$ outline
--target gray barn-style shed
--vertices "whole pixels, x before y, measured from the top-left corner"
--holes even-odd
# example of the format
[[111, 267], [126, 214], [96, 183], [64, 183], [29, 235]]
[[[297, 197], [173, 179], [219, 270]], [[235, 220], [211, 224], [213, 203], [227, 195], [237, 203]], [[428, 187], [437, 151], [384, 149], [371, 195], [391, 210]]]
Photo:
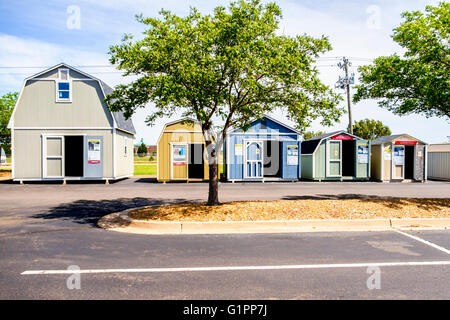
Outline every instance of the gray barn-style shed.
[[12, 176], [15, 181], [50, 180], [115, 180], [133, 175], [133, 140], [135, 132], [131, 119], [126, 120], [121, 112], [111, 112], [104, 101], [105, 96], [114, 90], [100, 80], [65, 63], [61, 63], [30, 77], [25, 80], [9, 123], [12, 141]]

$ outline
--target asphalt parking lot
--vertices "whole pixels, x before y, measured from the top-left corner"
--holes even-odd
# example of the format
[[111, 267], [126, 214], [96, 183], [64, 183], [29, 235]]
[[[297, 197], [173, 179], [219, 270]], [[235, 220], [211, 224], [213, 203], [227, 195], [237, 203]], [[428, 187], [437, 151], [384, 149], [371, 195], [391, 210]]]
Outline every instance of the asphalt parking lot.
[[[126, 208], [151, 204], [184, 201], [203, 201], [207, 195], [207, 184], [156, 184], [144, 179], [129, 179], [109, 185], [93, 184], [70, 184], [65, 186], [52, 184], [28, 184], [24, 185], [0, 183], [0, 299], [306, 299], [317, 298], [340, 299], [360, 298], [365, 299], [450, 299], [450, 234], [448, 230], [398, 232], [394, 230], [382, 232], [348, 232], [269, 234], [156, 236], [116, 233], [96, 228], [96, 221], [103, 215]], [[450, 194], [450, 184], [445, 182], [431, 182], [424, 184], [337, 183], [302, 183], [220, 184], [221, 201], [239, 200], [300, 199], [366, 197], [403, 197], [448, 198]], [[80, 289], [68, 289], [67, 282], [73, 271], [67, 272], [68, 266], [78, 266], [82, 272], [79, 278]], [[379, 288], [368, 288], [368, 281], [379, 265]]]

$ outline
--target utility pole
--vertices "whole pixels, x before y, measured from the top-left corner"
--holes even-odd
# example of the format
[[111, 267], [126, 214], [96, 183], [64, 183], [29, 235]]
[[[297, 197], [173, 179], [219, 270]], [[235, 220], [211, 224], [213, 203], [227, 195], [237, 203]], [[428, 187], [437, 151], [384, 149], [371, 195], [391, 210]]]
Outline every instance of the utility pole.
[[348, 132], [353, 135], [353, 123], [352, 119], [351, 100], [350, 85], [355, 83], [354, 82], [354, 74], [349, 75], [349, 66], [351, 66], [351, 62], [345, 57], [343, 57], [342, 62], [338, 62], [338, 67], [344, 70], [345, 74], [343, 79], [340, 75], [339, 79], [336, 84], [336, 87], [342, 89], [346, 89], [349, 120]]

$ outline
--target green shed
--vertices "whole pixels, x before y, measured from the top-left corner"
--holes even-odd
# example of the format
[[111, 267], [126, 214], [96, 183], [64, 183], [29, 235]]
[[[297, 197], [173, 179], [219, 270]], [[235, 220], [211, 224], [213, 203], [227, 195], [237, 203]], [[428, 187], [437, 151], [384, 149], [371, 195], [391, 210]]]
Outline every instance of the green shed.
[[317, 136], [302, 142], [301, 151], [301, 166], [302, 178], [312, 180], [322, 181], [323, 180], [333, 181], [354, 180], [368, 180], [370, 176], [370, 141], [360, 138], [343, 130]]

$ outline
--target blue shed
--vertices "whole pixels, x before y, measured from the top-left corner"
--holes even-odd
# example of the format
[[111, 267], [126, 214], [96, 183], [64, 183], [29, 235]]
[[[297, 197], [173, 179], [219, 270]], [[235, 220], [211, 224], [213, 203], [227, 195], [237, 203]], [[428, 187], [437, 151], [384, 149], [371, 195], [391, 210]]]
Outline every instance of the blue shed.
[[225, 161], [224, 170], [225, 177], [229, 181], [280, 181], [287, 180], [292, 181], [299, 180], [301, 176], [301, 142], [299, 139], [299, 132], [292, 128], [268, 116], [263, 116], [262, 119], [255, 120], [247, 131], [238, 128], [230, 131], [228, 134], [224, 144], [224, 157]]

